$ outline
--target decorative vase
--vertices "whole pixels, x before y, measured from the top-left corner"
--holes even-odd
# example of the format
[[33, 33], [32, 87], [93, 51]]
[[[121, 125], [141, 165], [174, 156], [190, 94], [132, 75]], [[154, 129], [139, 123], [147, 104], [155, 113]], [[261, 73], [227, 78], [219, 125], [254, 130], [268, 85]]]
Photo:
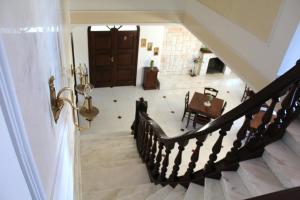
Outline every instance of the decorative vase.
[[151, 60], [150, 63], [150, 69], [153, 69], [154, 67], [154, 60]]
[[208, 97], [207, 101], [204, 102], [204, 106], [209, 107], [211, 106], [211, 101], [213, 100], [213, 96], [211, 95], [207, 95], [207, 99]]
[[211, 106], [211, 102], [209, 101], [205, 101], [204, 104], [204, 106], [209, 107]]

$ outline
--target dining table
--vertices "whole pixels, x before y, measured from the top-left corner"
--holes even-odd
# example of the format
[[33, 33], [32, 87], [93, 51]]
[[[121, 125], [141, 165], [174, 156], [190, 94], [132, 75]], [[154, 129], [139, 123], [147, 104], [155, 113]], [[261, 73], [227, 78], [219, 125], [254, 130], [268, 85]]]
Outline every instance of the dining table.
[[215, 119], [222, 115], [222, 109], [224, 102], [225, 101], [216, 97], [213, 97], [210, 103], [212, 104], [209, 106], [204, 105], [204, 102], [208, 101], [209, 97], [207, 94], [203, 94], [198, 92], [195, 92], [188, 106], [191, 112], [198, 114], [200, 114], [212, 119]]

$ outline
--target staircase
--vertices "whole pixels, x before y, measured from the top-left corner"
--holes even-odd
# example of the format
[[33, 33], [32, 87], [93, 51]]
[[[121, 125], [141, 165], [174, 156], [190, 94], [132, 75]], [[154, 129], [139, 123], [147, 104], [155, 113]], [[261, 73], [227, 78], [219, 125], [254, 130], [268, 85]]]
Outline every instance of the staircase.
[[[201, 200], [231, 200], [248, 199], [259, 200], [300, 199], [300, 119], [299, 115], [300, 109], [300, 60], [296, 66], [267, 86], [250, 99], [203, 127], [173, 138], [168, 137], [156, 122], [147, 115], [147, 102], [142, 99], [136, 102], [136, 114], [132, 129], [133, 136], [127, 132], [104, 135], [82, 135], [80, 143], [82, 194], [83, 200], [111, 200], [116, 199], [125, 200]], [[234, 123], [242, 121], [235, 133], [236, 137], [231, 148], [223, 158], [217, 158], [221, 155], [223, 139], [231, 129]], [[214, 145], [210, 147], [211, 151], [205, 165], [199, 169], [199, 157], [205, 157], [201, 151], [208, 137], [216, 138]], [[253, 130], [250, 126], [252, 118], [264, 106], [268, 106], [257, 129]], [[182, 159], [187, 155], [189, 159], [189, 166], [182, 165]], [[194, 145], [193, 152], [185, 151], [187, 145]], [[277, 114], [273, 121], [273, 113]]]
[[283, 139], [266, 146], [262, 157], [240, 162], [240, 166], [237, 171], [222, 171], [222, 175], [220, 180], [205, 178], [205, 187], [191, 182], [187, 189], [179, 184], [174, 188], [169, 185], [166, 186], [156, 185], [150, 182], [147, 170], [139, 157], [133, 137], [128, 132], [116, 133], [109, 135], [93, 136], [89, 135], [81, 137], [81, 157], [83, 200], [170, 200], [232, 200], [245, 199], [295, 187], [300, 186], [300, 117], [289, 125]]

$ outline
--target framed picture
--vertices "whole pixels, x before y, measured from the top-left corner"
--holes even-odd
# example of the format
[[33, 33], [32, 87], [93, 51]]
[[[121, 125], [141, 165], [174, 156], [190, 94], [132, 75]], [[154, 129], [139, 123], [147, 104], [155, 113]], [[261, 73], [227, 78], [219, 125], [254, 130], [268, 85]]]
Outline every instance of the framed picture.
[[147, 39], [143, 38], [141, 40], [141, 47], [146, 47], [147, 41]]
[[159, 53], [159, 49], [160, 48], [156, 47], [154, 49], [154, 56], [157, 56]]
[[153, 43], [152, 42], [148, 42], [147, 46], [147, 50], [150, 51], [152, 51], [153, 45]]

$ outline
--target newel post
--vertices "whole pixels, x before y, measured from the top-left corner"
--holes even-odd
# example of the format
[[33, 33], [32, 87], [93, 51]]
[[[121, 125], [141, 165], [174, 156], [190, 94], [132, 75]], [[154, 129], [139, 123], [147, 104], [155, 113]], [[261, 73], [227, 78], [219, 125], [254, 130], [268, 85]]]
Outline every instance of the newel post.
[[143, 97], [140, 98], [140, 99], [136, 101], [136, 107], [135, 118], [133, 123], [131, 127], [132, 133], [136, 139], [138, 131], [139, 117], [139, 113], [142, 112], [147, 113], [147, 111], [148, 105], [146, 100], [145, 102]]

